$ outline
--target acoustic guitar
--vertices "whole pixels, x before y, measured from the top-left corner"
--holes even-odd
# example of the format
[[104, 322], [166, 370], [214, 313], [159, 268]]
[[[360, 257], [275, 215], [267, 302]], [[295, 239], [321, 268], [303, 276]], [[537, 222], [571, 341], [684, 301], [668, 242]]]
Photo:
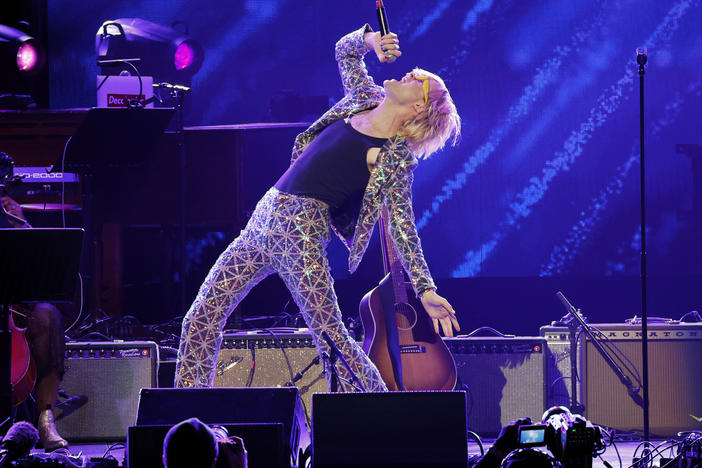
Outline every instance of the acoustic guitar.
[[26, 329], [17, 327], [12, 316], [16, 314], [27, 318], [27, 312], [19, 310], [18, 306], [12, 306], [9, 310], [9, 328], [11, 331], [11, 382], [13, 393], [13, 405], [16, 406], [26, 399], [32, 391], [36, 382], [37, 372], [35, 363], [31, 356], [28, 342], [25, 335]]
[[380, 221], [381, 243], [385, 276], [379, 285], [366, 294], [360, 304], [360, 316], [364, 331], [363, 349], [378, 368], [383, 379], [389, 390], [453, 390], [456, 384], [456, 366], [452, 355], [439, 335], [435, 332], [431, 319], [415, 295], [410, 283], [405, 278], [405, 274], [394, 247], [389, 231], [387, 208], [384, 207]]

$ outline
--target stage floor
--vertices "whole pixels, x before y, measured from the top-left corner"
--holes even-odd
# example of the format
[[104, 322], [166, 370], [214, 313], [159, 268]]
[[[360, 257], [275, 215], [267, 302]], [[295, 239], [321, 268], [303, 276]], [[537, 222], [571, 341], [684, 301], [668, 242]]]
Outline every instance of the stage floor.
[[[124, 466], [125, 460], [125, 450], [123, 445], [118, 445], [106, 443], [104, 444], [79, 444], [71, 445], [69, 450], [72, 455], [82, 454], [86, 460], [95, 457], [101, 458], [106, 456], [107, 452], [118, 460], [121, 466]], [[613, 468], [624, 467], [628, 467], [632, 465], [632, 457], [640, 441], [624, 441], [615, 443], [621, 458], [621, 465], [614, 447], [608, 447], [606, 452], [602, 455], [602, 459], [610, 464]], [[479, 453], [479, 448], [473, 441], [469, 445], [469, 453], [472, 455]], [[593, 467], [606, 467], [603, 461], [596, 458], [593, 462]], [[491, 446], [494, 440], [486, 439], [482, 441], [486, 450]], [[657, 446], [663, 440], [655, 440], [651, 442]], [[657, 458], [653, 466], [659, 466]], [[42, 452], [34, 450], [33, 452]], [[641, 449], [638, 450], [640, 455]], [[665, 455], [669, 455], [666, 451]]]

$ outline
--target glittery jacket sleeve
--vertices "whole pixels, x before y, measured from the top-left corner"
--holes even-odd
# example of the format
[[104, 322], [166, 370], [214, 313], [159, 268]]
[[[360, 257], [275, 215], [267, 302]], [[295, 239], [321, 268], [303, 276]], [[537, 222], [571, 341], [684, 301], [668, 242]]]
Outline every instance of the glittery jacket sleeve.
[[403, 267], [408, 274], [417, 297], [427, 289], [437, 289], [424, 257], [420, 239], [417, 232], [412, 205], [412, 194], [411, 189], [414, 177], [412, 169], [408, 169], [402, 176], [398, 177], [386, 193], [386, 201], [389, 211], [390, 233], [402, 263]]
[[365, 43], [365, 34], [372, 31], [368, 24], [342, 37], [335, 45], [335, 58], [337, 62], [345, 95], [358, 95], [361, 97], [369, 91], [373, 91], [376, 86], [372, 78], [368, 73], [363, 57], [370, 51]]
[[369, 51], [363, 39], [366, 32], [373, 32], [367, 24], [362, 27], [344, 36], [335, 45], [335, 57], [337, 61], [345, 96], [326, 112], [306, 130], [297, 136], [292, 152], [291, 163], [294, 163], [304, 150], [324, 128], [340, 118], [344, 118], [355, 113], [375, 106], [382, 100], [383, 94], [382, 88], [376, 85], [368, 73], [362, 57]]

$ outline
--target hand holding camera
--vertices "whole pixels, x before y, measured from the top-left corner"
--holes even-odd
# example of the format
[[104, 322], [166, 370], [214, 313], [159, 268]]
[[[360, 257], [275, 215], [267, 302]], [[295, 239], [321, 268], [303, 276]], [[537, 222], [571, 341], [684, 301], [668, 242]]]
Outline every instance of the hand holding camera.
[[[591, 468], [593, 459], [599, 451], [604, 449], [601, 430], [579, 415], [573, 415], [566, 407], [554, 407], [544, 412], [541, 424], [533, 424], [530, 418], [518, 419], [503, 427], [495, 443], [475, 466], [477, 468], [489, 468], [501, 466], [526, 466], [533, 467], [540, 466], [574, 468]], [[535, 450], [534, 447], [546, 447], [552, 454]]]

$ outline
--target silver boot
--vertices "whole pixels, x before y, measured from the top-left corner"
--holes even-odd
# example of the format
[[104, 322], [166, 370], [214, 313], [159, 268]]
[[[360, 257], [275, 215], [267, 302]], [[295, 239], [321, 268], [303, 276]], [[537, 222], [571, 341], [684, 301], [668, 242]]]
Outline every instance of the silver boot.
[[40, 412], [37, 425], [39, 431], [40, 441], [46, 452], [53, 451], [60, 448], [64, 448], [68, 447], [68, 442], [59, 435], [56, 429], [53, 416], [53, 413], [51, 409], [47, 409]]

